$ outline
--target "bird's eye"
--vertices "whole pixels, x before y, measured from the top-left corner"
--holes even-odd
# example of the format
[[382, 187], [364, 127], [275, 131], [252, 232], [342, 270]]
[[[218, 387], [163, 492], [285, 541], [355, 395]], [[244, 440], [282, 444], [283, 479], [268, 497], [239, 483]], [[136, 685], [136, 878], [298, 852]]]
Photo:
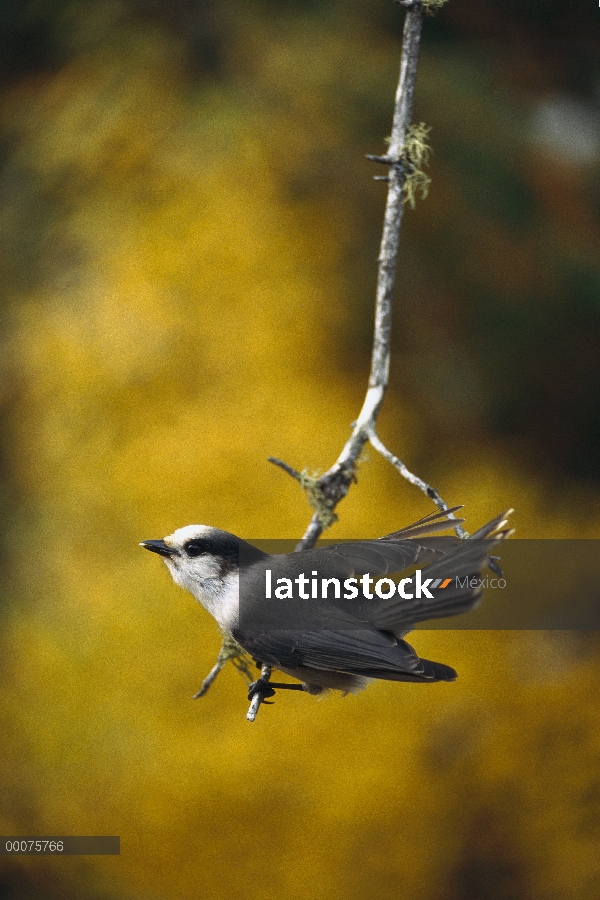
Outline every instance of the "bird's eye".
[[184, 547], [186, 554], [190, 557], [197, 557], [203, 553], [203, 548], [200, 543], [192, 542], [188, 542]]

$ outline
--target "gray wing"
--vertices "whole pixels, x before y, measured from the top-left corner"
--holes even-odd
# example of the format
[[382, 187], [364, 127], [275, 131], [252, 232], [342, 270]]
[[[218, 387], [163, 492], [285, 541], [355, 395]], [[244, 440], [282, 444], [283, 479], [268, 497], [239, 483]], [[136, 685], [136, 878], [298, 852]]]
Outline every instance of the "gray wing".
[[401, 530], [375, 540], [351, 541], [289, 554], [267, 556], [257, 561], [255, 557], [249, 560], [249, 565], [243, 568], [247, 585], [255, 581], [257, 589], [264, 581], [264, 569], [271, 568], [274, 578], [281, 577], [295, 578], [301, 573], [307, 574], [316, 569], [320, 577], [341, 579], [368, 574], [376, 577], [399, 572], [416, 563], [425, 564], [446, 554], [461, 541], [455, 536], [432, 537], [436, 532], [445, 530], [464, 520], [460, 519], [448, 520], [447, 515], [455, 512], [462, 507], [455, 507], [444, 512], [433, 513]]
[[459, 506], [444, 511], [431, 514], [421, 519], [409, 526], [373, 541], [354, 541], [310, 551], [305, 551], [300, 554], [308, 563], [314, 555], [315, 561], [322, 553], [322, 562], [347, 573], [346, 577], [368, 573], [374, 576], [380, 576], [398, 572], [418, 562], [423, 564], [444, 555], [461, 541], [457, 536], [431, 537], [431, 535], [463, 522], [463, 519], [448, 520], [447, 516], [463, 508]]
[[459, 538], [449, 537], [423, 537], [401, 540], [382, 538], [377, 540], [359, 541], [352, 541], [281, 556], [271, 556], [267, 562], [261, 561], [258, 567], [263, 569], [271, 567], [274, 575], [295, 578], [301, 572], [309, 576], [312, 570], [318, 571], [319, 577], [343, 579], [368, 573], [374, 577], [378, 577], [400, 572], [416, 563], [425, 564], [446, 555], [451, 549], [461, 542]]
[[[346, 632], [362, 628], [392, 632], [399, 637], [419, 621], [455, 615], [473, 608], [481, 593], [481, 588], [461, 587], [455, 580], [479, 575], [487, 560], [488, 553], [508, 532], [497, 532], [507, 515], [503, 513], [466, 540], [450, 537], [417, 537], [401, 540], [385, 538], [375, 541], [352, 542], [279, 556], [269, 556], [240, 573], [239, 627], [243, 634], [273, 630], [296, 632], [313, 631]], [[301, 573], [310, 578], [314, 570], [320, 579], [337, 579], [340, 583], [347, 578], [367, 574], [374, 578], [402, 571], [415, 564], [423, 566], [423, 579], [442, 580], [451, 578], [453, 582], [445, 588], [434, 589], [432, 598], [405, 599], [396, 592], [388, 601], [375, 596], [370, 601], [360, 594], [354, 599], [328, 597], [325, 601], [318, 597], [287, 602], [275, 599], [265, 600], [265, 569], [272, 569], [272, 585], [277, 584], [279, 578], [295, 579]], [[410, 528], [430, 527], [427, 523], [416, 523]]]
[[[285, 630], [324, 629], [331, 631], [343, 631], [360, 627], [372, 627], [370, 618], [374, 611], [373, 601], [367, 601], [360, 590], [354, 598], [348, 599], [343, 583], [348, 578], [368, 574], [376, 579], [385, 575], [402, 571], [416, 563], [423, 564], [445, 556], [459, 539], [433, 537], [428, 540], [382, 541], [351, 542], [290, 554], [269, 556], [240, 571], [239, 625], [243, 633], [256, 630], [281, 629]], [[274, 589], [285, 579], [293, 583], [301, 574], [311, 580], [313, 571], [318, 574], [318, 596], [300, 599], [296, 588], [293, 599], [283, 600], [273, 596], [268, 600], [265, 591], [267, 569]], [[325, 579], [334, 579], [338, 582], [340, 597], [336, 598], [333, 590], [327, 592], [327, 599], [322, 599], [321, 582]]]
[[456, 674], [452, 668], [442, 664], [420, 659], [409, 644], [390, 635], [375, 631], [360, 629], [341, 631], [323, 630], [316, 631], [298, 631], [280, 630], [239, 634], [234, 630], [234, 636], [256, 660], [283, 669], [294, 669], [302, 667], [323, 671], [333, 671], [360, 676], [399, 681], [424, 681], [455, 680]]

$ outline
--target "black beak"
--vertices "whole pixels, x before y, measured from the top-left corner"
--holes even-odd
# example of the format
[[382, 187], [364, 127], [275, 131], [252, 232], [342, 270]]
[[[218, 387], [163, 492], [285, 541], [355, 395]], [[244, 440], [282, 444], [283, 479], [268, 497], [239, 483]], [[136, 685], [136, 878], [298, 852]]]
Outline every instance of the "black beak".
[[178, 553], [174, 548], [170, 547], [162, 540], [148, 540], [140, 542], [140, 547], [141, 546], [164, 557], [172, 557], [178, 555]]

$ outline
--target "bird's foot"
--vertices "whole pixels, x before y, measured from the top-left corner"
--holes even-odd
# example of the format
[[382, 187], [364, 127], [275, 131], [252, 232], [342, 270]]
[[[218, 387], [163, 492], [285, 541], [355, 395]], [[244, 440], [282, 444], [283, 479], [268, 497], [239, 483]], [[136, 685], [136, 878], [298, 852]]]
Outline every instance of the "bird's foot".
[[296, 690], [306, 691], [307, 686], [303, 684], [298, 684], [276, 683], [270, 682], [271, 667], [264, 663], [261, 667], [261, 674], [260, 678], [250, 684], [248, 691], [248, 699], [251, 703], [247, 716], [249, 721], [254, 721], [261, 703], [267, 703], [267, 705], [273, 705], [265, 699], [275, 696], [275, 689]]
[[272, 704], [268, 703], [265, 698], [274, 697], [275, 693], [274, 687], [279, 687], [279, 685], [274, 685], [262, 679], [258, 679], [250, 684], [248, 690], [248, 700], [252, 701], [255, 697], [260, 696], [260, 703], [267, 702], [267, 706]]
[[300, 690], [307, 690], [303, 684], [295, 684], [266, 682], [259, 679], [248, 686], [248, 700], [252, 700], [257, 694], [261, 694], [263, 698], [275, 696], [275, 689]]

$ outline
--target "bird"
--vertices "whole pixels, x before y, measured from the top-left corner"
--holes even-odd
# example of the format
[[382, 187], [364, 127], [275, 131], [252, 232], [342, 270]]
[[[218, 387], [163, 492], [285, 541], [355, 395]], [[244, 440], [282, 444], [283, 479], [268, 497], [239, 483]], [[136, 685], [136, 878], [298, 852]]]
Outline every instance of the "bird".
[[[190, 592], [216, 620], [222, 632], [232, 638], [261, 666], [274, 667], [300, 683], [273, 685], [301, 690], [316, 695], [332, 689], [346, 694], [358, 692], [375, 680], [421, 683], [452, 682], [458, 676], [452, 666], [422, 658], [404, 638], [418, 622], [452, 616], [469, 611], [478, 605], [482, 591], [482, 569], [489, 561], [489, 552], [513, 532], [505, 526], [512, 509], [495, 517], [469, 537], [439, 536], [438, 532], [458, 525], [463, 519], [447, 518], [462, 507], [456, 507], [426, 516], [411, 525], [377, 539], [343, 542], [287, 554], [268, 554], [231, 533], [206, 525], [186, 525], [160, 540], [143, 540], [140, 546], [162, 557], [175, 583]], [[404, 575], [397, 582], [387, 577], [391, 574]], [[258, 681], [251, 684], [250, 697]]]

